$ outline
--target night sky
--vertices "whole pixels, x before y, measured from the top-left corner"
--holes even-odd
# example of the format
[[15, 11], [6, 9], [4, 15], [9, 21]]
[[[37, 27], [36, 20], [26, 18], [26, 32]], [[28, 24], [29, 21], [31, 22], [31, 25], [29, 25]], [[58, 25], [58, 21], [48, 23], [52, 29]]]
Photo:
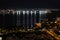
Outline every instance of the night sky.
[[60, 3], [59, 1], [53, 1], [49, 0], [51, 1], [47, 0], [49, 1], [44, 0], [40, 1], [36, 0], [37, 1], [29, 0], [19, 0], [21, 1], [17, 0], [0, 0], [0, 8], [60, 8], [59, 2]]

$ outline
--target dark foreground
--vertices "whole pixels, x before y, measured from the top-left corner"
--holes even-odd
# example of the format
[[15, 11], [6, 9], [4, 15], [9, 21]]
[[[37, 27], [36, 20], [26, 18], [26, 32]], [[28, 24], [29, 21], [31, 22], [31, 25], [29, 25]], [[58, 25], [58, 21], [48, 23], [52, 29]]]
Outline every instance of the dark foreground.
[[12, 33], [5, 35], [1, 36], [3, 37], [3, 40], [57, 40], [48, 34], [49, 33], [43, 32], [20, 32], [22, 33], [18, 32], [20, 33]]

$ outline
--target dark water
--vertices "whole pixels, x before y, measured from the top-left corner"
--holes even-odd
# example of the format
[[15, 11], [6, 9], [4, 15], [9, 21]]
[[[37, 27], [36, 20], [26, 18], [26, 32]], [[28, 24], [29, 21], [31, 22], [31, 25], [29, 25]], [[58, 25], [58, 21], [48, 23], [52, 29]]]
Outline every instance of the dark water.
[[[44, 14], [44, 15], [43, 14], [42, 15], [39, 13], [39, 11], [36, 12], [36, 14], [35, 13], [32, 13], [32, 14], [31, 13], [28, 14], [26, 13], [24, 15], [23, 13], [20, 13], [20, 14], [19, 13], [18, 14], [16, 13], [17, 14], [9, 13], [8, 15], [7, 13], [0, 13], [0, 27], [5, 27], [5, 28], [12, 28], [12, 27], [27, 27], [30, 28], [30, 27], [32, 28], [32, 27], [34, 27], [35, 23], [39, 23], [41, 19], [44, 19], [45, 17], [44, 15], [46, 15]], [[40, 17], [40, 15], [42, 16]], [[44, 17], [43, 16], [44, 16]]]

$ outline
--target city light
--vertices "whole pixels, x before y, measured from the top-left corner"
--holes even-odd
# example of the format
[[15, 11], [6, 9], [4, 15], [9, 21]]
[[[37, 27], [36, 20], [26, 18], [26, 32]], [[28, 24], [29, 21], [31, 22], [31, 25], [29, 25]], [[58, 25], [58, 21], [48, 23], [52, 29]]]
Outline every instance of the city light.
[[27, 11], [23, 11], [23, 14], [27, 13], [25, 12]]
[[21, 11], [17, 11], [17, 15], [21, 13]]
[[2, 37], [0, 37], [0, 40], [2, 40]]

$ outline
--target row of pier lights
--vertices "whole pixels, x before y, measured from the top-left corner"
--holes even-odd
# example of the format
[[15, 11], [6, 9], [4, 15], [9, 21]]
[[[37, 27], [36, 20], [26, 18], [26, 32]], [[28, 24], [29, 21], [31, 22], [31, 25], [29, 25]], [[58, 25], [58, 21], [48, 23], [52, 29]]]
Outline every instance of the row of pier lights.
[[31, 13], [39, 11], [40, 12], [51, 13], [51, 11], [56, 11], [60, 10], [60, 9], [0, 9], [0, 13], [5, 13], [9, 14], [10, 12], [14, 14], [19, 12], [22, 13], [20, 12], [27, 13]]
[[[17, 21], [16, 24], [17, 26], [23, 25], [23, 28], [25, 26], [27, 27], [27, 26], [30, 26], [33, 27], [34, 24], [37, 23], [37, 20], [40, 22], [41, 19], [41, 14], [45, 14], [48, 13], [49, 10], [0, 10], [0, 14], [3, 14], [4, 17], [4, 14], [10, 14], [10, 13], [14, 15], [14, 14], [16, 14], [16, 18], [18, 19], [16, 20]], [[36, 19], [38, 13], [38, 17], [40, 18]], [[29, 17], [28, 16], [30, 16], [31, 18], [29, 19]], [[34, 18], [32, 14], [34, 14]], [[21, 15], [22, 13], [23, 15]], [[21, 16], [23, 16], [22, 18]], [[22, 21], [20, 19], [22, 19]], [[27, 18], [26, 15], [27, 15]], [[34, 22], [33, 19], [34, 19]], [[27, 14], [25, 15], [25, 14]], [[21, 16], [20, 15], [21, 15]], [[24, 16], [23, 16], [24, 15]]]
[[[16, 12], [15, 13], [17, 13], [17, 15], [20, 15], [22, 13], [25, 16], [25, 14], [27, 14], [27, 19], [25, 23], [25, 18], [23, 18], [23, 24], [24, 24], [23, 27], [25, 27], [24, 25], [26, 25], [27, 28], [29, 28], [30, 27], [31, 28], [33, 27], [37, 20], [40, 22], [41, 19], [41, 14], [47, 13], [47, 11], [46, 10], [42, 10], [42, 11], [41, 10], [16, 10]], [[36, 20], [36, 17], [37, 15], [36, 14], [40, 14], [38, 15], [40, 17]], [[30, 13], [30, 17], [31, 17], [30, 22], [29, 22], [29, 17], [28, 17]], [[20, 24], [20, 20], [16, 20], [19, 21], [19, 22], [17, 22], [17, 25]], [[19, 17], [17, 16], [17, 19], [19, 19]], [[34, 18], [32, 16], [34, 14]], [[33, 22], [33, 19], [34, 19], [34, 22]], [[13, 12], [14, 15], [14, 12]], [[38, 19], [39, 19], [39, 20]], [[30, 26], [29, 26], [30, 25]], [[28, 26], [29, 26], [29, 27]], [[30, 26], [31, 26], [31, 27]]]
[[0, 10], [0, 13], [7, 13], [7, 14], [11, 13], [15, 14], [16, 12], [17, 14], [24, 13], [22, 14], [28, 13], [26, 14], [30, 13], [33, 14], [31, 13], [36, 13], [38, 11], [39, 13], [43, 12], [46, 13], [50, 11], [50, 10], [37, 10], [31, 9], [33, 10], [26, 9], [28, 10], [21, 10], [23, 9], [19, 10], [7, 9], [8, 10], [2, 9], [4, 10]]

